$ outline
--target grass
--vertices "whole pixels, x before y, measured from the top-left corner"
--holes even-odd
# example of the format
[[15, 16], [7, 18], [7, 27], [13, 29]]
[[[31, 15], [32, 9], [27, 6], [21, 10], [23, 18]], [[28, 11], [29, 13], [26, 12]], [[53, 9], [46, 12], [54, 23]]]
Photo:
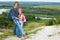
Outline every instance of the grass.
[[44, 6], [40, 6], [40, 8], [45, 8], [54, 9], [57, 10], [55, 9], [60, 10], [60, 6], [48, 5], [42, 5]]
[[[31, 22], [26, 22], [25, 26], [24, 24], [24, 29], [27, 35], [33, 33], [34, 33], [39, 30], [41, 29], [36, 30], [33, 32], [27, 32], [29, 31], [41, 26], [44, 25], [43, 23], [39, 22], [35, 22], [29, 21]], [[5, 34], [1, 35], [0, 34], [0, 39], [2, 40], [2, 39], [7, 37], [8, 36], [13, 36], [13, 29], [1, 29], [0, 32], [3, 32]]]
[[32, 28], [37, 28], [41, 26], [45, 26], [47, 21], [48, 20], [40, 20], [39, 22], [33, 21], [34, 22], [31, 21], [27, 22], [24, 26], [25, 31], [28, 31], [34, 29]]
[[9, 29], [1, 29], [0, 32], [3, 32], [5, 34], [1, 35], [0, 36], [0, 40], [3, 40], [4, 37], [5, 39], [5, 37], [13, 35], [12, 31]]
[[[41, 20], [37, 22], [35, 21], [29, 21], [24, 24], [24, 27], [23, 27], [27, 35], [33, 33], [35, 34], [38, 30], [42, 30], [42, 28], [40, 29], [38, 29], [32, 32], [27, 32], [31, 30], [32, 30], [41, 26], [46, 26], [47, 22], [47, 20]], [[3, 32], [5, 34], [1, 35], [0, 34], [0, 39], [2, 40], [2, 39], [7, 37], [8, 36], [13, 36], [13, 29], [5, 29], [3, 30], [4, 29], [0, 30], [0, 32]], [[52, 35], [47, 35], [50, 37]]]
[[[40, 21], [35, 22], [37, 21], [27, 21], [24, 25], [24, 27], [23, 27], [27, 35], [33, 33], [35, 33], [37, 30], [34, 32], [27, 32], [34, 29], [43, 25], [45, 25], [45, 22], [47, 21], [43, 20], [38, 20]], [[12, 27], [12, 29], [8, 28], [10, 29], [0, 30], [0, 32], [3, 32], [5, 34], [1, 35], [0, 34], [0, 39], [2, 40], [4, 38], [8, 36], [13, 36], [13, 28], [11, 25], [10, 27]], [[6, 26], [8, 27], [10, 26]], [[32, 15], [32, 14], [31, 13], [31, 15]], [[36, 15], [36, 14], [35, 13], [35, 15]], [[8, 22], [8, 21], [7, 20], [7, 22]], [[6, 22], [5, 21], [5, 23], [6, 23]], [[10, 23], [11, 23], [11, 22], [10, 21]]]
[[[25, 31], [27, 35], [32, 33], [36, 33], [38, 30], [42, 30], [40, 29], [38, 29], [33, 32], [27, 32], [31, 30], [32, 30], [41, 26], [46, 26], [48, 24], [48, 20], [41, 20], [37, 22], [35, 21], [29, 21], [25, 23], [24, 28]], [[13, 29], [6, 29], [4, 30], [0, 30], [0, 32], [3, 32], [5, 34], [1, 35], [0, 36], [0, 40], [1, 40], [6, 37], [9, 36], [13, 36]], [[56, 9], [60, 10], [60, 6], [53, 6], [49, 5], [51, 6], [47, 5], [49, 6], [46, 5], [44, 6], [40, 6], [41, 8], [45, 8]], [[47, 17], [47, 15], [34, 14], [27, 14], [25, 15], [29, 15], [42, 16]], [[49, 36], [51, 36], [50, 34]], [[50, 16], [49, 15], [49, 17], [50, 17]]]

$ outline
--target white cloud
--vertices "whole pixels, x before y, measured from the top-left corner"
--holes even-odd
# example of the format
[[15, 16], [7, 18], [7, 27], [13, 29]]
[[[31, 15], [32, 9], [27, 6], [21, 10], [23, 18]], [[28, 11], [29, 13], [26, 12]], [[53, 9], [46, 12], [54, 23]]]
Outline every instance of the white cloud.
[[38, 1], [39, 3], [39, 1], [46, 2], [60, 2], [60, 0], [0, 0], [1, 1], [36, 1], [34, 2]]
[[41, 1], [50, 2], [60, 2], [60, 0], [43, 0]]

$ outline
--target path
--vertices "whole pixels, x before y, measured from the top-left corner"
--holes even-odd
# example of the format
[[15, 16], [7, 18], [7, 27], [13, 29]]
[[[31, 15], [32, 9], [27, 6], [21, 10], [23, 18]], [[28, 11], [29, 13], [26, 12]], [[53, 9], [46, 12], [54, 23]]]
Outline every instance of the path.
[[[46, 26], [45, 28], [40, 31], [40, 30], [35, 33], [37, 34], [33, 34], [27, 35], [30, 37], [25, 40], [60, 40], [60, 26]], [[11, 36], [4, 39], [5, 40], [20, 40], [20, 39], [14, 36]]]

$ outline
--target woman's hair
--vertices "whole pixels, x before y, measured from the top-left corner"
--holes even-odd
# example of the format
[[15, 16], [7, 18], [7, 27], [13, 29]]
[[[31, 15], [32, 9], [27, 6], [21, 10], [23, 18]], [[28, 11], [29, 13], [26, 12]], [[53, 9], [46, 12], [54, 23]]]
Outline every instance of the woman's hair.
[[17, 2], [14, 2], [14, 7], [16, 3], [17, 3], [19, 7], [19, 2], [15, 1]]

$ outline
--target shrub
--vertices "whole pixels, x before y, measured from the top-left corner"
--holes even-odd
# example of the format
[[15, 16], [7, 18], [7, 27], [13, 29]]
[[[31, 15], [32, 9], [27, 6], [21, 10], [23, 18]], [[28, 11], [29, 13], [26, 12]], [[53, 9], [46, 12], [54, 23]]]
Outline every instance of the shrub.
[[56, 24], [60, 24], [60, 16], [59, 14], [56, 18]]

